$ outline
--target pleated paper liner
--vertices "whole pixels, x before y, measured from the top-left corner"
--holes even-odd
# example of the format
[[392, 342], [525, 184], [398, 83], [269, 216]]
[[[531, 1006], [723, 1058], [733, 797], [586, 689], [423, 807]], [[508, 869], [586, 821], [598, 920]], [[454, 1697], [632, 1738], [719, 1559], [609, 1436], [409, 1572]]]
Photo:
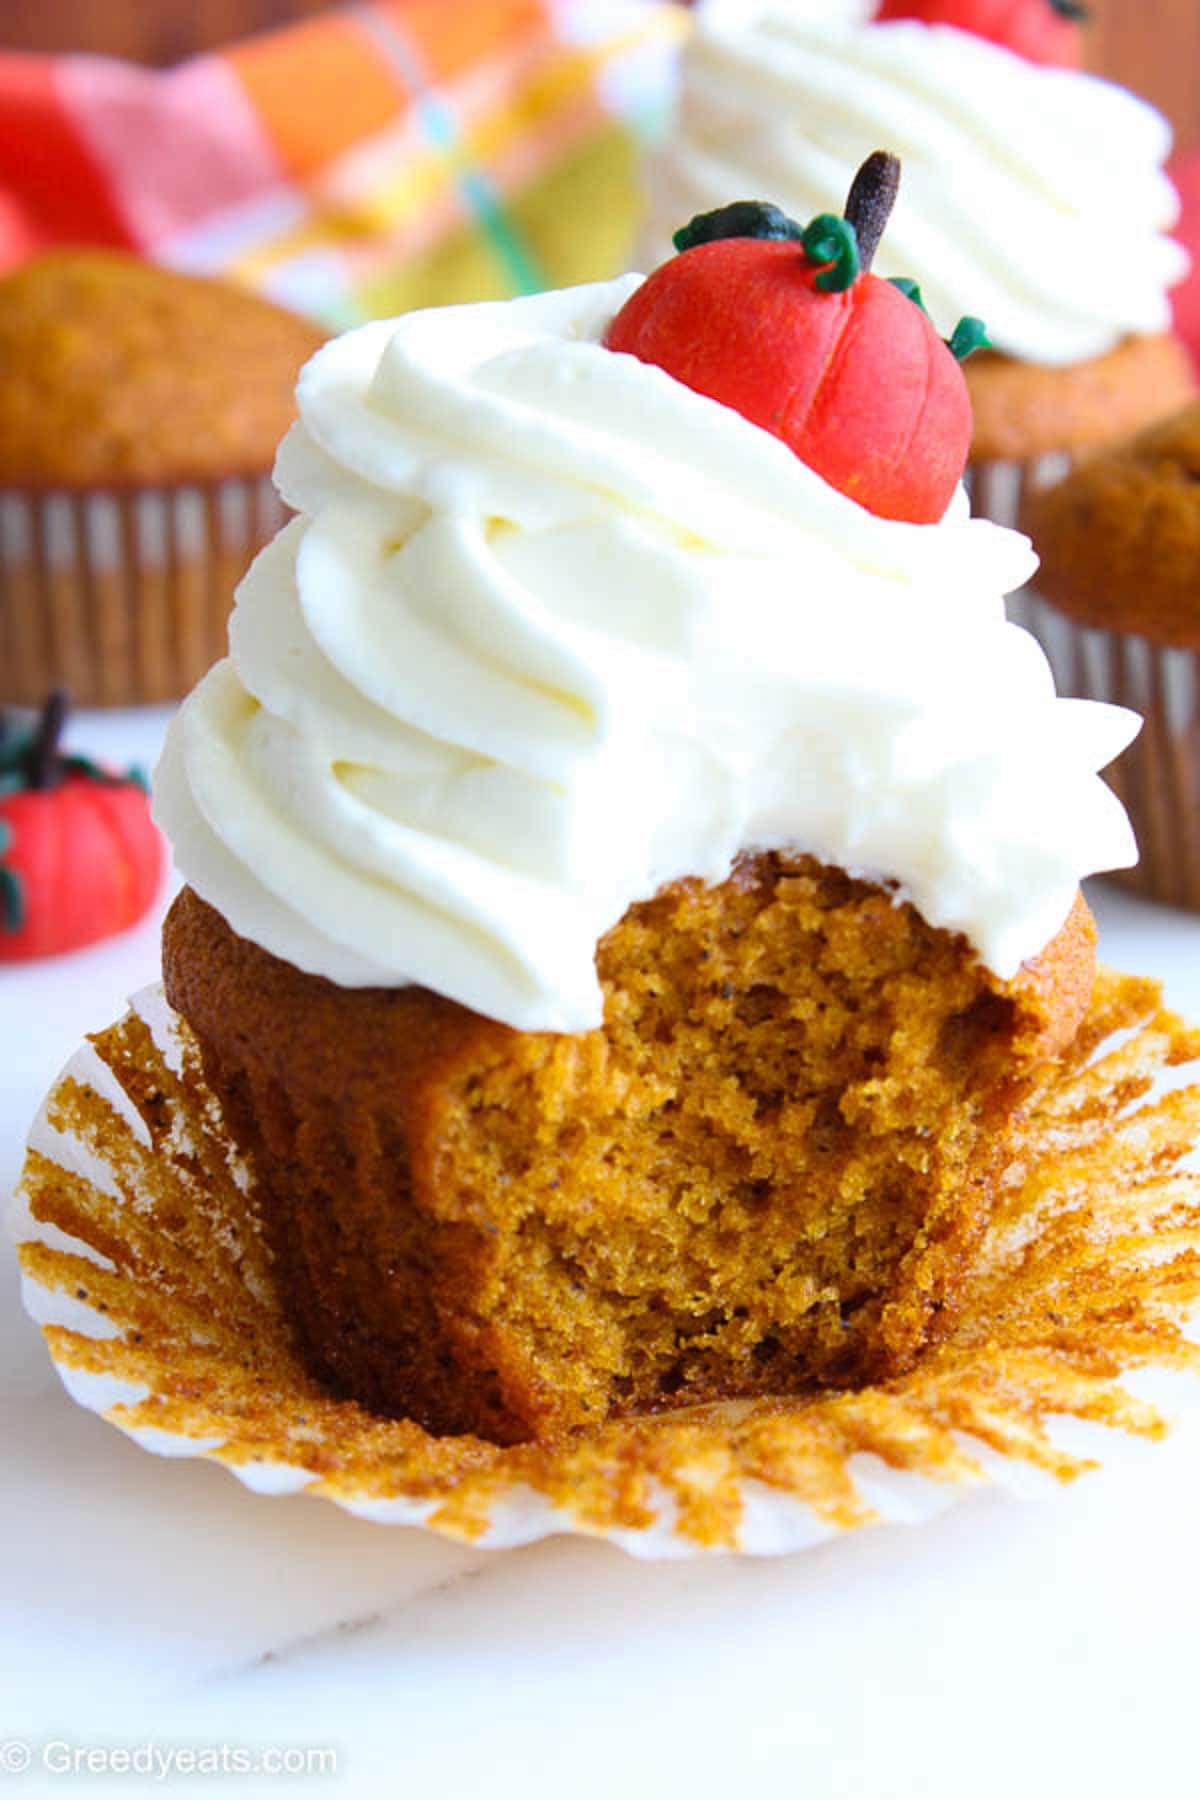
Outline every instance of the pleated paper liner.
[[0, 702], [39, 706], [52, 687], [66, 686], [79, 706], [154, 704], [181, 698], [225, 651], [227, 623], [235, 588], [256, 551], [273, 536], [287, 516], [266, 472], [257, 476], [169, 487], [48, 492], [0, 491]]
[[[1138, 635], [1081, 626], [1038, 595], [1035, 583], [1008, 598], [1008, 616], [1031, 632], [1046, 652], [1060, 696], [1116, 703], [1143, 715], [1144, 725], [1136, 740], [1104, 774], [1131, 817], [1141, 854], [1137, 866], [1109, 877], [1127, 890], [1156, 901], [1200, 913], [1200, 657], [1190, 650], [1158, 644]], [[1061, 480], [1071, 467], [1072, 458], [1056, 454], [1025, 463], [988, 462], [971, 466], [966, 475], [973, 513], [1016, 528], [1027, 491]]]
[[971, 502], [972, 513], [1013, 529], [1018, 529], [1023, 502], [1027, 492], [1062, 479], [1072, 467], [1074, 459], [1067, 451], [1044, 454], [1024, 461], [982, 460], [970, 463], [963, 479]]
[[1060, 695], [1118, 703], [1143, 715], [1144, 725], [1133, 743], [1104, 775], [1130, 814], [1140, 849], [1139, 865], [1110, 878], [1146, 898], [1200, 912], [1200, 659], [1194, 651], [1157, 644], [1137, 634], [1084, 627], [1038, 596], [1035, 589], [1025, 589], [1011, 607], [1013, 617], [1037, 637], [1049, 659]]
[[1151, 1093], [1164, 1069], [1200, 1058], [1200, 1035], [1160, 1009], [1154, 983], [1104, 972], [1072, 1059], [1040, 1093], [955, 1326], [905, 1379], [859, 1390], [708, 1407], [610, 1424], [559, 1442], [500, 1448], [472, 1437], [433, 1439], [411, 1422], [384, 1419], [329, 1394], [308, 1375], [292, 1349], [246, 1174], [201, 1077], [197, 1046], [155, 987], [137, 996], [125, 1018], [81, 1047], [52, 1090], [32, 1130], [15, 1216], [25, 1299], [70, 1394], [151, 1449], [218, 1460], [257, 1492], [317, 1494], [369, 1520], [416, 1525], [497, 1548], [565, 1531], [604, 1536], [641, 1555], [790, 1551], [869, 1524], [924, 1517], [988, 1478], [1020, 1491], [1033, 1476], [1067, 1481], [1094, 1464], [1063, 1439], [1064, 1418], [1112, 1428], [1090, 1434], [1115, 1451], [1124, 1432], [1154, 1437], [1166, 1429], [1162, 1414], [1120, 1385], [1131, 1370], [1200, 1370], [1186, 1327], [1200, 1293], [1200, 1181], [1180, 1166], [1200, 1131], [1200, 1088]]

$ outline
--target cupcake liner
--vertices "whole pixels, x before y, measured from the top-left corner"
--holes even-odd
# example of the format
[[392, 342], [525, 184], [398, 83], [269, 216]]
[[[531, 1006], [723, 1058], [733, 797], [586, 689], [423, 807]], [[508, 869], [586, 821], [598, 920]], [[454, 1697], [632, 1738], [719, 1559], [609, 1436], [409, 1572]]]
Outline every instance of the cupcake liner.
[[0, 491], [0, 702], [39, 705], [53, 686], [67, 686], [77, 706], [158, 704], [181, 697], [225, 651], [227, 622], [235, 588], [253, 555], [281, 526], [287, 513], [265, 475], [159, 488], [43, 492]]
[[[1059, 695], [1116, 703], [1140, 713], [1145, 721], [1141, 733], [1105, 775], [1130, 816], [1141, 852], [1137, 866], [1108, 877], [1141, 897], [1200, 912], [1200, 670], [1195, 652], [1157, 644], [1135, 634], [1111, 632], [1078, 624], [1027, 587], [1007, 597], [1007, 616], [1033, 634], [1048, 655]], [[1058, 454], [1021, 463], [991, 462], [972, 465], [966, 476], [973, 512], [1008, 526], [1018, 525], [1026, 492], [1060, 481], [1072, 467], [1071, 457]]]
[[[1071, 1479], [1128, 1442], [1123, 1433], [1160, 1436], [1166, 1425], [1158, 1405], [1118, 1383], [1128, 1371], [1190, 1373], [1178, 1392], [1200, 1408], [1200, 1356], [1188, 1324], [1200, 1293], [1200, 1180], [1178, 1166], [1200, 1131], [1200, 1088], [1149, 1094], [1163, 1068], [1200, 1058], [1200, 1035], [1158, 1009], [1155, 984], [1104, 972], [1074, 1053], [1040, 1094], [955, 1322], [905, 1379], [855, 1390], [705, 1407], [610, 1423], [580, 1435], [503, 1449], [474, 1437], [432, 1438], [410, 1421], [381, 1418], [322, 1389], [295, 1355], [255, 1208], [252, 1183], [203, 1080], [198, 1045], [155, 986], [136, 996], [124, 1020], [91, 1038], [68, 1063], [33, 1126], [14, 1217], [25, 1299], [69, 1393], [153, 1451], [215, 1459], [259, 1494], [313, 1493], [373, 1522], [419, 1526], [494, 1548], [564, 1532], [605, 1537], [643, 1557], [794, 1551], [868, 1524], [922, 1520], [986, 1480], [1021, 1493]], [[1104, 1429], [1072, 1442], [1080, 1421]]]
[[1013, 610], [1014, 617], [1037, 637], [1049, 659], [1060, 694], [1120, 704], [1144, 716], [1140, 735], [1106, 773], [1106, 779], [1131, 816], [1141, 856], [1138, 865], [1109, 878], [1143, 897], [1200, 912], [1200, 659], [1194, 651], [1157, 644], [1139, 635], [1081, 626], [1032, 590], [1025, 590]]
[[1054, 452], [1022, 461], [988, 460], [971, 462], [966, 471], [964, 481], [971, 503], [972, 512], [1007, 527], [1018, 528], [1023, 501], [1027, 492], [1062, 479], [1072, 467], [1074, 459], [1068, 452]]

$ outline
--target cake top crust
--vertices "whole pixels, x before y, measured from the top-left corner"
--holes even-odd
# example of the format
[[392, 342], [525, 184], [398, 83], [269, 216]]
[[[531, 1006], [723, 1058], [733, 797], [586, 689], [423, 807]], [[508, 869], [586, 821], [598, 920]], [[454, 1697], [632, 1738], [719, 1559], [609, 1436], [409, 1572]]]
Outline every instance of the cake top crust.
[[312, 323], [230, 284], [158, 267], [119, 252], [63, 249], [35, 259], [0, 280], [0, 484], [20, 488], [115, 486], [200, 480], [269, 471], [276, 445], [294, 416], [293, 392], [299, 369], [325, 337]]
[[1200, 562], [1200, 400], [1116, 448], [1082, 462], [1057, 485], [1030, 493], [1025, 510], [1028, 526], [1036, 533], [1043, 560], [1037, 582], [1039, 592], [1086, 626], [1138, 633], [1158, 643], [1200, 651], [1200, 592], [1196, 581]]

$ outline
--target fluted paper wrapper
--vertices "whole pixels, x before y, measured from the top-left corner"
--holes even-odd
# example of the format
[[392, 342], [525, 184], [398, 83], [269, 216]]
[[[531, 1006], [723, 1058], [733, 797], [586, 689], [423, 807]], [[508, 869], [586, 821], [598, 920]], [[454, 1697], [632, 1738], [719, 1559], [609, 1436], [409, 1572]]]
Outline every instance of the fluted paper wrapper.
[[267, 475], [208, 483], [149, 488], [47, 492], [0, 491], [0, 702], [40, 706], [51, 687], [65, 686], [80, 706], [153, 704], [178, 699], [225, 653], [227, 625], [235, 588], [256, 551], [273, 536], [287, 515]]
[[610, 1424], [562, 1440], [504, 1448], [470, 1437], [433, 1439], [412, 1422], [381, 1418], [322, 1389], [296, 1356], [256, 1213], [253, 1186], [204, 1083], [197, 1045], [156, 986], [137, 996], [124, 1020], [93, 1037], [69, 1062], [33, 1126], [14, 1215], [26, 1304], [71, 1395], [153, 1451], [217, 1460], [257, 1493], [314, 1493], [372, 1522], [418, 1526], [491, 1547], [513, 1546], [563, 1531], [605, 1537], [644, 1557], [795, 1551], [862, 1526], [922, 1520], [985, 1481], [1023, 1492], [1072, 1479], [1130, 1443], [1126, 1434], [1161, 1435], [1166, 1421], [1144, 1384], [1153, 1377], [1169, 1387], [1175, 1407], [1200, 1402], [1200, 1357], [1187, 1326], [1200, 1292], [1200, 1184], [1179, 1166], [1200, 1129], [1200, 1089], [1150, 1095], [1161, 1070], [1200, 1057], [1200, 1036], [1159, 1010], [1155, 984], [1104, 973], [1074, 1055], [1039, 1095], [955, 1325], [906, 1378], [864, 1389], [697, 1408]]
[[1054, 452], [1023, 461], [983, 460], [970, 462], [964, 478], [973, 514], [1013, 529], [1019, 529], [1021, 511], [1027, 492], [1062, 480], [1072, 467], [1075, 459], [1067, 452]]
[[1011, 605], [1012, 616], [1038, 638], [1050, 661], [1060, 695], [1117, 703], [1142, 715], [1144, 724], [1136, 740], [1104, 774], [1132, 820], [1140, 854], [1137, 866], [1110, 877], [1145, 898], [1200, 912], [1200, 658], [1194, 651], [1157, 644], [1136, 634], [1092, 628], [1079, 624], [1027, 588]]
[[[1061, 696], [1115, 703], [1139, 713], [1145, 722], [1136, 740], [1104, 774], [1129, 814], [1140, 849], [1137, 866], [1109, 877], [1141, 897], [1200, 912], [1200, 659], [1195, 652], [1155, 643], [1137, 634], [1096, 629], [1078, 623], [1038, 595], [1035, 583], [1008, 598], [1007, 614], [1039, 641], [1051, 664], [1057, 690]], [[1005, 525], [1017, 527], [1027, 491], [1061, 480], [1071, 467], [1070, 457], [1056, 455], [1025, 464], [992, 462], [973, 465], [966, 476], [973, 512]]]

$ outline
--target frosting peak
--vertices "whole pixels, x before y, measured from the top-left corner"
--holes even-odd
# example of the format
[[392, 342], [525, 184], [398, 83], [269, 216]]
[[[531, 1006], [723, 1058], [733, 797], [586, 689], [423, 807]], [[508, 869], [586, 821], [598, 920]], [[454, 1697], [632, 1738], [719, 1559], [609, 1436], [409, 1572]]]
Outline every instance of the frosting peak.
[[1132, 736], [1137, 721], [1117, 708], [1058, 700], [1041, 650], [1004, 617], [1002, 596], [1035, 566], [1026, 539], [969, 516], [961, 493], [941, 524], [923, 527], [876, 518], [827, 485], [772, 436], [651, 366], [602, 348], [604, 329], [641, 278], [631, 278], [507, 303], [441, 309], [354, 331], [317, 353], [299, 383], [300, 421], [281, 449], [276, 476], [299, 515], [259, 557], [239, 590], [227, 659], [210, 673], [174, 720], [156, 782], [156, 810], [188, 881], [241, 933], [302, 968], [349, 986], [419, 983], [519, 1028], [578, 1031], [601, 1023], [595, 944], [630, 904], [680, 876], [722, 880], [741, 851], [790, 846], [894, 883], [933, 923], [964, 931], [1002, 977], [1042, 948], [1066, 917], [1082, 874], [1134, 860], [1124, 812], [1095, 774]]

